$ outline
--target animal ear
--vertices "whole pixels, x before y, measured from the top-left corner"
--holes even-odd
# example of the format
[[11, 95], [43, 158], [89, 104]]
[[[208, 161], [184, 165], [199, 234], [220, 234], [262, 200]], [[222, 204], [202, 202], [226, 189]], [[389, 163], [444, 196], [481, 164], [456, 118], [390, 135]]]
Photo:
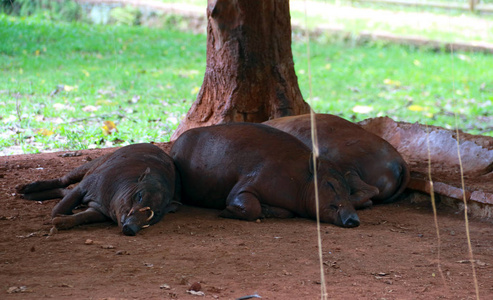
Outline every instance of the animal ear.
[[375, 196], [378, 195], [379, 191], [377, 187], [368, 184], [364, 182], [356, 172], [352, 171], [345, 172], [345, 177], [351, 189], [351, 193], [350, 198], [351, 202], [355, 208], [361, 208], [366, 207], [371, 205], [372, 203], [370, 199]]
[[138, 180], [138, 182], [140, 182], [144, 180], [146, 176], [150, 173], [150, 167], [147, 167], [145, 171], [141, 174]]

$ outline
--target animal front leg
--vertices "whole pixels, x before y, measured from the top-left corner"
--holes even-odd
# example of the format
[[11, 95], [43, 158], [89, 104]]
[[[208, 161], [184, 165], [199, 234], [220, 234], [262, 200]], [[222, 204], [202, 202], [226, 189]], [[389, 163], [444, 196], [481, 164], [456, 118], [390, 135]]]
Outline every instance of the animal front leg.
[[103, 214], [99, 211], [93, 208], [89, 208], [84, 211], [71, 215], [59, 215], [55, 216], [52, 220], [52, 224], [58, 229], [69, 229], [76, 226], [83, 224], [102, 222], [108, 220], [108, 217]]
[[69, 191], [65, 197], [53, 208], [52, 213], [52, 217], [56, 217], [58, 215], [72, 215], [72, 210], [76, 207], [81, 204], [85, 194], [80, 187], [81, 186], [78, 186], [73, 189]]
[[262, 211], [260, 203], [257, 197], [253, 194], [249, 192], [242, 192], [235, 195], [229, 194], [227, 202], [227, 207], [220, 214], [221, 217], [227, 218], [247, 220], [255, 220], [261, 217]]
[[261, 206], [262, 212], [262, 216], [265, 218], [290, 218], [294, 217], [294, 213], [286, 209], [278, 207], [274, 207], [263, 204]]

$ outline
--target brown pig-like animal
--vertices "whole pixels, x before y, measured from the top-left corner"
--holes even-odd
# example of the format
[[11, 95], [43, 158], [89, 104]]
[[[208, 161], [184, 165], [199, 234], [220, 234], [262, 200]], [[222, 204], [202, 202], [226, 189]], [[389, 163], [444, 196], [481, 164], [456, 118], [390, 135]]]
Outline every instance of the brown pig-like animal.
[[[380, 137], [365, 130], [358, 125], [337, 116], [328, 114], [315, 114], [316, 128], [320, 156], [324, 157], [340, 167], [342, 172], [348, 177], [353, 177], [352, 182], [358, 182], [358, 177], [371, 187], [360, 184], [351, 187], [353, 193], [357, 193], [364, 189], [374, 187], [378, 188], [378, 194], [372, 197], [370, 201], [359, 201], [353, 203], [357, 209], [371, 205], [372, 201], [376, 203], [392, 202], [402, 193], [410, 179], [409, 167], [402, 157], [392, 145]], [[310, 114], [278, 118], [263, 123], [291, 134], [299, 139], [306, 145], [312, 148], [311, 129], [311, 119]]]
[[[314, 186], [314, 171], [310, 149], [297, 139], [286, 133], [266, 125], [249, 123], [235, 123], [190, 129], [182, 134], [174, 143], [170, 152], [181, 178], [183, 203], [210, 208], [223, 209], [220, 216], [230, 218], [252, 220], [264, 217], [291, 217], [295, 215], [303, 217], [316, 218], [316, 208]], [[320, 217], [321, 221], [344, 227], [356, 227], [361, 223], [350, 201], [349, 187], [345, 179], [330, 162], [322, 159], [317, 163]]]
[[[173, 161], [165, 152], [155, 145], [143, 143], [126, 146], [119, 149], [114, 152], [93, 160], [75, 169], [61, 178], [43, 181], [38, 181], [16, 187], [17, 192], [26, 199], [39, 201], [63, 197], [61, 201], [55, 206], [52, 212], [52, 222], [57, 229], [68, 229], [81, 224], [87, 223], [102, 222], [109, 219], [117, 222], [124, 234], [133, 236], [140, 230], [159, 221], [165, 213], [176, 210], [178, 203], [174, 201], [175, 193], [176, 173]], [[73, 214], [73, 209], [82, 204], [89, 206], [86, 210]], [[80, 181], [76, 187], [70, 190], [65, 188]]]

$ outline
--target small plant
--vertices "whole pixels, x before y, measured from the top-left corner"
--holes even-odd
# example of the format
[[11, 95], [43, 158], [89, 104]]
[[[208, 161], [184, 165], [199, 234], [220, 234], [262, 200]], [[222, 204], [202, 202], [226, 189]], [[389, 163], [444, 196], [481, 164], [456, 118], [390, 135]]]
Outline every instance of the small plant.
[[141, 18], [142, 14], [140, 10], [132, 6], [124, 6], [122, 7], [117, 7], [113, 8], [110, 12], [110, 24], [123, 25], [141, 25]]
[[29, 16], [38, 15], [51, 20], [64, 21], [75, 21], [84, 19], [85, 14], [81, 6], [75, 0], [58, 0], [54, 1], [50, 0], [38, 0], [34, 1], [30, 0], [1, 0], [0, 12], [12, 15], [25, 17]]

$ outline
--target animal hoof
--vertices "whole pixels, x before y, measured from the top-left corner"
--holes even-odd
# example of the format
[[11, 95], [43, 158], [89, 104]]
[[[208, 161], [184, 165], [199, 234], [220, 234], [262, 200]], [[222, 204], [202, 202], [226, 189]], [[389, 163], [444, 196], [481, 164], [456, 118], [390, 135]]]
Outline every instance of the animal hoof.
[[123, 224], [122, 230], [123, 234], [129, 236], [135, 236], [137, 232], [141, 229], [138, 225], [134, 224], [125, 224], [124, 226]]
[[51, 220], [51, 222], [56, 229], [60, 230], [69, 229], [75, 226], [73, 216], [71, 216], [57, 215], [59, 216], [55, 217]]
[[24, 194], [24, 189], [25, 191], [26, 184], [20, 184], [16, 186], [15, 185], [15, 189], [18, 194]]

